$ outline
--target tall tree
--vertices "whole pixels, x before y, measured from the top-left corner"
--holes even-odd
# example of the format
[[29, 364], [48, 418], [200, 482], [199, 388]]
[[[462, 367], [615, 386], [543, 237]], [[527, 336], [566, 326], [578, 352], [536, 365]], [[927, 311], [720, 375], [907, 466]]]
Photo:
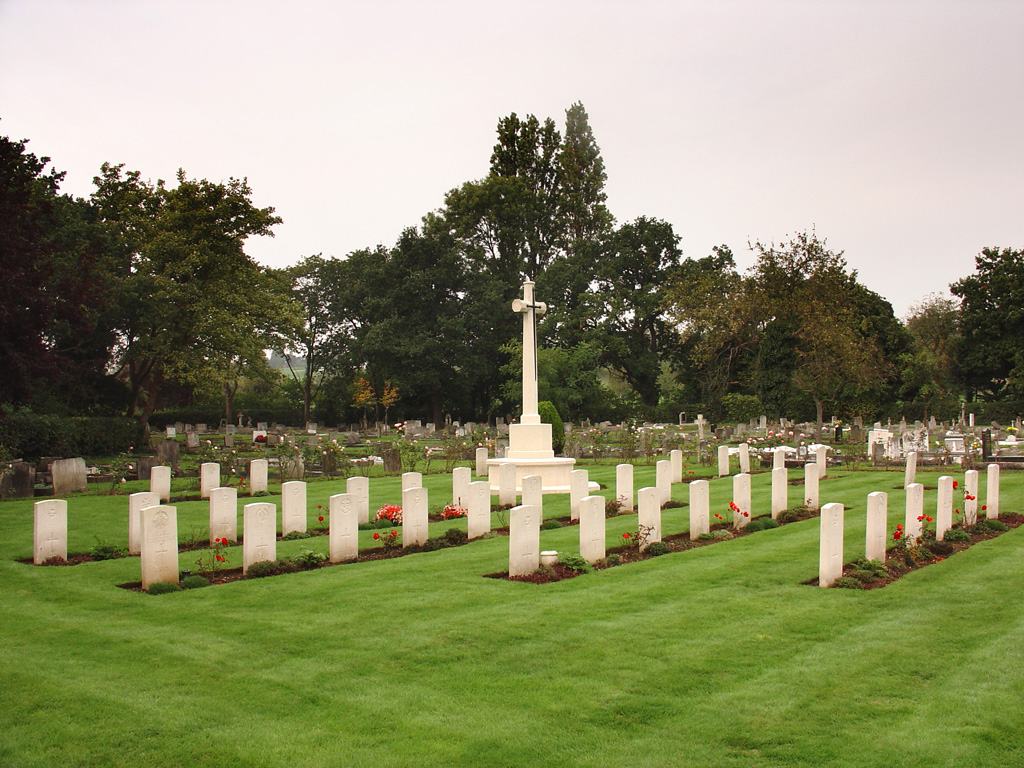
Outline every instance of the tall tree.
[[912, 349], [904, 357], [902, 368], [903, 394], [910, 402], [921, 407], [925, 418], [932, 414], [953, 416], [957, 411], [958, 389], [956, 378], [955, 359], [960, 340], [960, 304], [948, 296], [933, 294], [912, 306], [906, 320], [906, 329], [912, 339]]

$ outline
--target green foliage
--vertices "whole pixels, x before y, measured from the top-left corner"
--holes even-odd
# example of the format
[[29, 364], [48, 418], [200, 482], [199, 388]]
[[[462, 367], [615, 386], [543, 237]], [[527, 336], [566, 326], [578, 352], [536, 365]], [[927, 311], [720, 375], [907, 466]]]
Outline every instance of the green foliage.
[[292, 531], [282, 537], [281, 541], [291, 541], [311, 538], [312, 534], [307, 531]]
[[298, 567], [304, 569], [313, 569], [318, 567], [327, 560], [327, 556], [321, 553], [311, 550], [304, 550], [288, 558]]
[[264, 560], [255, 562], [250, 564], [246, 572], [247, 578], [262, 578], [274, 575], [278, 573], [278, 566], [277, 562], [270, 560]]
[[735, 538], [732, 532], [726, 529], [717, 529], [719, 530], [712, 531], [711, 534], [713, 538], [723, 540]]
[[1008, 530], [1007, 526], [1002, 522], [996, 519], [984, 519], [979, 522], [979, 526], [986, 528], [992, 531], [1000, 531], [1000, 532]]
[[670, 499], [660, 506], [662, 510], [671, 509], [682, 508], [688, 505], [680, 500]]
[[564, 566], [578, 573], [588, 573], [593, 570], [592, 566], [588, 561], [578, 554], [566, 554], [559, 557], [559, 562]]
[[607, 497], [605, 504], [605, 514], [606, 518], [616, 517], [623, 511], [624, 505], [623, 500], [612, 497]]
[[779, 513], [777, 520], [780, 524], [786, 524], [796, 522], [800, 520], [800, 513], [794, 509], [789, 510], [784, 510]]
[[761, 402], [757, 396], [734, 393], [729, 393], [722, 397], [722, 402], [725, 418], [731, 422], [737, 423], [748, 422], [752, 419], [759, 417], [764, 411]]
[[540, 526], [541, 530], [548, 530], [561, 528], [562, 524], [557, 520], [553, 519], [549, 519], [542, 522]]
[[720, 537], [716, 537], [715, 533], [710, 532], [706, 532], [698, 535], [698, 540], [708, 541], [713, 540]]
[[656, 557], [673, 552], [670, 546], [664, 542], [658, 541], [660, 542], [653, 542], [647, 546], [648, 547], [644, 550], [649, 556]]
[[565, 433], [563, 423], [554, 405], [548, 401], [540, 401], [538, 404], [538, 412], [542, 422], [552, 425], [552, 446], [556, 455], [560, 455], [564, 448], [565, 442]]
[[933, 540], [927, 541], [923, 546], [936, 556], [947, 556], [953, 553], [955, 550], [952, 543], [944, 540], [942, 541], [937, 541]]
[[181, 588], [184, 590], [207, 587], [210, 585], [210, 581], [202, 575], [191, 575], [181, 580]]
[[762, 516], [754, 519], [749, 522], [746, 527], [746, 530], [751, 531], [757, 531], [778, 528], [780, 524], [777, 520], [773, 519], [769, 516]]
[[621, 556], [616, 553], [608, 555], [605, 559], [605, 564], [609, 566], [616, 566], [621, 564], [622, 560]]
[[850, 571], [846, 574], [847, 577], [855, 579], [865, 584], [874, 582], [879, 580], [880, 575], [874, 571], [854, 569]]
[[889, 571], [886, 565], [880, 561], [861, 558], [852, 562], [851, 565], [855, 570], [869, 572], [881, 578], [889, 575]]
[[849, 576], [842, 576], [834, 581], [831, 588], [860, 590], [864, 589], [864, 583], [856, 578]]
[[35, 460], [42, 456], [107, 456], [119, 454], [140, 443], [142, 436], [139, 423], [130, 419], [111, 417], [69, 417], [50, 414], [38, 414], [24, 407], [9, 411], [0, 408], [0, 442], [9, 447], [13, 455], [29, 460]]
[[155, 595], [164, 594], [181, 591], [181, 587], [177, 583], [163, 582], [153, 582], [147, 589], [148, 594]]
[[128, 553], [126, 548], [114, 544], [108, 541], [96, 537], [96, 543], [89, 551], [90, 556], [95, 560], [106, 560], [119, 558], [127, 556]]
[[468, 539], [468, 533], [464, 530], [457, 528], [450, 528], [445, 531], [443, 538], [448, 542], [449, 546], [458, 546], [467, 543]]
[[971, 538], [968, 532], [959, 528], [950, 528], [944, 534], [943, 541], [948, 542], [969, 542]]
[[443, 537], [431, 537], [426, 540], [422, 546], [423, 550], [428, 552], [443, 549], [449, 547], [450, 543]]

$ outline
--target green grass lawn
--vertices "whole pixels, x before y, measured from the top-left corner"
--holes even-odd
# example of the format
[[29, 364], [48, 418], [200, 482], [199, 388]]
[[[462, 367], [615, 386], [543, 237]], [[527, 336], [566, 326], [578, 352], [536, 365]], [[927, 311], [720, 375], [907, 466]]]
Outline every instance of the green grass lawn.
[[[1021, 528], [873, 591], [827, 590], [801, 585], [818, 574], [817, 519], [544, 586], [482, 578], [507, 568], [508, 539], [495, 537], [459, 548], [154, 596], [118, 589], [115, 584], [139, 579], [138, 558], [43, 569], [14, 561], [32, 554], [31, 501], [0, 503], [0, 766], [563, 766], [1008, 766], [1024, 764], [1024, 548]], [[903, 519], [902, 472], [833, 472], [821, 485], [821, 501], [846, 504], [846, 560], [863, 555], [866, 495], [876, 489], [889, 492], [890, 530]], [[99, 538], [127, 544], [127, 497], [80, 496], [69, 499], [69, 551], [86, 551]], [[206, 526], [207, 503], [179, 503], [179, 537]], [[542, 548], [578, 552], [578, 527], [541, 531]], [[1004, 472], [1001, 510], [1021, 512], [1024, 474]], [[309, 484], [310, 525], [330, 494], [344, 491], [344, 481]], [[400, 499], [398, 478], [371, 480], [371, 508]], [[770, 472], [753, 476], [755, 516], [770, 509]], [[425, 476], [433, 508], [450, 500], [451, 477]], [[711, 482], [712, 510], [726, 513], [732, 490], [729, 478]], [[635, 515], [608, 520], [609, 547], [637, 525]], [[312, 547], [326, 553], [327, 538], [278, 543], [279, 557]], [[665, 511], [663, 533], [686, 530], [688, 509]], [[567, 497], [547, 497], [545, 517], [567, 515]], [[614, 466], [597, 466], [590, 475], [614, 492]], [[654, 467], [636, 467], [635, 488], [654, 484]], [[189, 567], [199, 553], [181, 554], [181, 568]], [[673, 498], [687, 500], [687, 486], [676, 485]], [[935, 511], [935, 491], [927, 491], [926, 510]], [[241, 549], [232, 548], [229, 565], [240, 565]], [[372, 531], [363, 531], [360, 546], [371, 546]], [[935, 486], [933, 475], [919, 472], [919, 481]], [[792, 487], [791, 505], [800, 504], [800, 488]], [[431, 536], [454, 525], [437, 522]]]

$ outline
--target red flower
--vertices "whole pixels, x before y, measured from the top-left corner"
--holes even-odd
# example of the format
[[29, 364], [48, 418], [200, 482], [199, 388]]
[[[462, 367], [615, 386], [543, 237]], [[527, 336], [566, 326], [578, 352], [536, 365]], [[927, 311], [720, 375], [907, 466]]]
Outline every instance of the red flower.
[[628, 533], [623, 533], [622, 536], [624, 539], [628, 539], [630, 538], [630, 534], [627, 532]]
[[926, 516], [926, 520], [929, 522], [933, 522], [933, 518], [930, 516]]
[[373, 535], [373, 539], [376, 540], [377, 540], [380, 538], [380, 534], [376, 532]]
[[896, 527], [896, 529], [901, 531], [903, 529], [903, 525], [902, 524], [898, 524]]
[[324, 521], [324, 517], [323, 516], [319, 516], [318, 519], [319, 522], [323, 522]]
[[987, 509], [987, 505], [982, 505], [981, 509], [983, 510], [981, 511], [986, 511]]
[[318, 510], [319, 509], [322, 509], [322, 505], [317, 505]]
[[954, 489], [958, 488], [959, 484], [958, 481], [954, 480], [953, 483], [953, 487]]
[[750, 517], [749, 512], [744, 511], [743, 513], [744, 517]]
[[902, 531], [898, 530], [894, 532], [893, 536], [894, 540], [898, 540], [900, 539], [902, 535]]

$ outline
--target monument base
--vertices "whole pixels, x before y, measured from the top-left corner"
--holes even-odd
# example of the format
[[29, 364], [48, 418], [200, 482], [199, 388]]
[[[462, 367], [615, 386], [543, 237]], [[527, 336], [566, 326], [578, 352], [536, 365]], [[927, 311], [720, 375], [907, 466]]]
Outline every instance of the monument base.
[[[500, 490], [497, 469], [503, 464], [514, 464], [516, 469], [515, 485], [517, 494], [522, 494], [522, 478], [539, 475], [542, 479], [542, 489], [544, 494], [568, 494], [570, 490], [570, 473], [574, 468], [576, 459], [560, 457], [541, 459], [517, 459], [513, 457], [498, 459], [487, 460], [488, 470], [488, 479], [492, 492], [496, 493]], [[589, 490], [592, 494], [601, 488], [597, 482], [589, 481]]]

